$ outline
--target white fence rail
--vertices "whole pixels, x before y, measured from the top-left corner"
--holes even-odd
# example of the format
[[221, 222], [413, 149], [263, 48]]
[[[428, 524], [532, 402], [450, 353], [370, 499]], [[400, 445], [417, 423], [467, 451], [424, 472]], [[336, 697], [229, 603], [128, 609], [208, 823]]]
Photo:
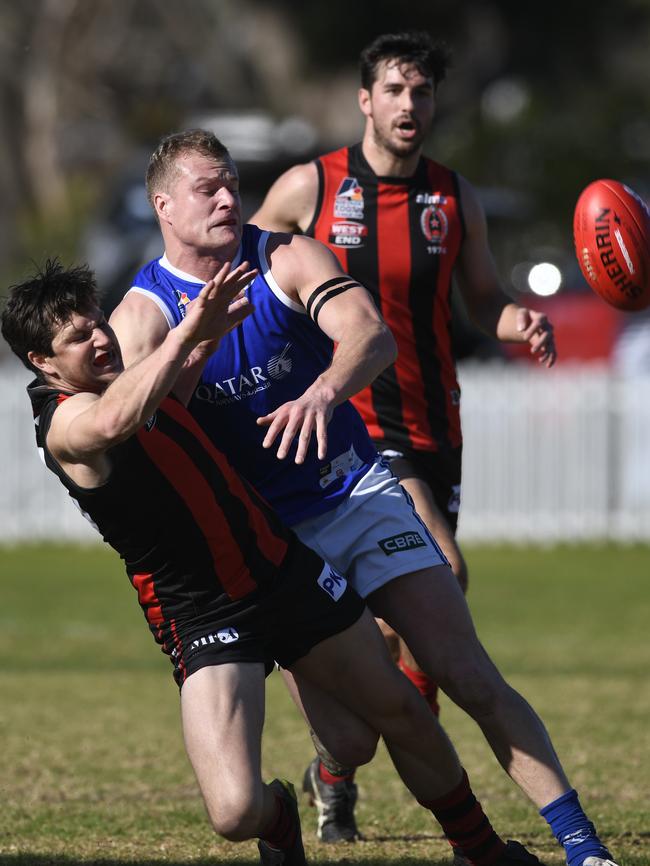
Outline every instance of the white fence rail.
[[464, 539], [549, 542], [609, 538], [623, 541], [650, 540], [650, 377], [619, 379], [605, 369], [586, 366], [543, 370], [521, 365], [493, 366], [471, 366], [461, 371], [464, 442], [463, 483], [460, 531]]
[[[460, 537], [465, 541], [550, 542], [595, 539], [650, 540], [650, 378], [617, 379], [605, 369], [581, 366], [541, 372], [525, 365], [472, 365], [461, 368], [462, 401], [465, 442]], [[29, 540], [92, 540], [97, 537], [37, 455], [25, 387], [30, 375], [12, 361], [0, 366], [0, 432], [2, 444], [0, 483], [0, 542], [8, 543]]]

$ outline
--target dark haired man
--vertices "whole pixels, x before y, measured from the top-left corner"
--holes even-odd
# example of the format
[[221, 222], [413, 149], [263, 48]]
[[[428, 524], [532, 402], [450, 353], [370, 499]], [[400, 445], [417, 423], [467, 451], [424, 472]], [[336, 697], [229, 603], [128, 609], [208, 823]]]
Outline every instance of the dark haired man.
[[[443, 554], [413, 508], [411, 500], [373, 447], [364, 425], [347, 398], [369, 384], [395, 356], [392, 338], [367, 291], [343, 272], [334, 255], [319, 241], [296, 235], [264, 232], [254, 225], [241, 226], [237, 168], [214, 137], [198, 130], [166, 136], [151, 157], [147, 188], [165, 241], [165, 255], [145, 265], [111, 318], [128, 364], [147, 357], [184, 319], [188, 305], [220, 262], [245, 259], [259, 272], [246, 291], [255, 311], [225, 337], [207, 362], [189, 408], [238, 471], [252, 483], [308, 546], [333, 558], [332, 564], [368, 602], [370, 609], [403, 635], [423, 666], [438, 679], [448, 695], [477, 721], [505, 769], [539, 807], [566, 801], [572, 828], [584, 831], [582, 859], [606, 853], [579, 806], [540, 719], [522, 697], [505, 682], [479, 642], [465, 600]], [[297, 688], [304, 713], [321, 740], [321, 752], [330, 763], [309, 777], [335, 793], [349, 789], [327, 783], [327, 773], [340, 776], [340, 765], [370, 759], [376, 742], [325, 692], [302, 680], [299, 671], [293, 671], [293, 694]], [[331, 818], [338, 819], [339, 800], [330, 813], [319, 816], [322, 837]], [[277, 457], [271, 447], [278, 436]]]
[[[367, 287], [396, 339], [399, 357], [366, 388], [351, 399], [363, 418], [376, 445], [411, 496], [420, 515], [446, 555], [463, 590], [468, 586], [467, 566], [455, 538], [460, 503], [462, 443], [459, 408], [460, 393], [451, 342], [451, 281], [453, 272], [470, 315], [481, 328], [501, 340], [527, 342], [544, 366], [553, 365], [556, 355], [552, 329], [544, 315], [513, 303], [500, 287], [487, 240], [485, 217], [476, 192], [463, 177], [422, 155], [422, 147], [434, 117], [436, 88], [445, 77], [450, 58], [447, 48], [422, 31], [380, 35], [361, 52], [359, 106], [366, 119], [363, 142], [327, 154], [310, 163], [293, 167], [275, 182], [251, 222], [276, 231], [302, 232], [323, 241], [337, 256], [344, 271]], [[423, 671], [404, 641], [400, 641], [400, 666], [438, 713], [436, 680]], [[354, 792], [350, 768], [344, 777], [321, 773], [321, 781]], [[422, 631], [431, 628], [425, 609], [414, 610], [412, 616]], [[336, 795], [322, 786], [317, 803]]]
[[95, 281], [87, 267], [65, 271], [57, 262], [48, 262], [43, 272], [13, 288], [2, 316], [2, 333], [14, 352], [37, 377], [28, 388], [36, 421], [36, 438], [45, 462], [123, 561], [155, 640], [170, 657], [181, 696], [182, 725], [186, 747], [214, 829], [232, 842], [257, 837], [262, 865], [306, 866], [295, 797], [291, 784], [277, 779], [267, 786], [261, 781], [260, 746], [264, 712], [264, 674], [276, 661], [296, 672], [302, 680], [327, 693], [375, 737], [383, 735], [398, 770], [416, 798], [436, 816], [453, 846], [461, 845], [472, 866], [507, 866], [514, 861], [534, 866], [540, 862], [516, 842], [504, 843], [493, 830], [474, 797], [451, 744], [421, 698], [393, 667], [372, 618], [347, 582], [285, 528], [262, 499], [239, 478], [170, 389], [186, 394], [199, 366], [226, 332], [238, 325], [252, 312], [243, 292], [257, 273], [244, 262], [234, 269], [226, 262], [198, 293], [182, 321], [148, 357], [124, 371], [119, 344], [97, 304]]

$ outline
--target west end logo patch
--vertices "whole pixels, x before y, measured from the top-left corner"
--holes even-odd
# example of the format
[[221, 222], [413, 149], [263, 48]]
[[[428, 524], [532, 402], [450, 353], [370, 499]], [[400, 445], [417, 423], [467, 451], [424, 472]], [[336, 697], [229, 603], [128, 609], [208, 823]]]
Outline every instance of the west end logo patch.
[[427, 545], [418, 532], [408, 532], [379, 540], [378, 545], [387, 556], [397, 553], [417, 548], [426, 547]]
[[354, 248], [362, 247], [368, 234], [368, 230], [366, 225], [362, 223], [350, 221], [338, 221], [332, 223], [329, 236], [329, 243], [337, 247]]

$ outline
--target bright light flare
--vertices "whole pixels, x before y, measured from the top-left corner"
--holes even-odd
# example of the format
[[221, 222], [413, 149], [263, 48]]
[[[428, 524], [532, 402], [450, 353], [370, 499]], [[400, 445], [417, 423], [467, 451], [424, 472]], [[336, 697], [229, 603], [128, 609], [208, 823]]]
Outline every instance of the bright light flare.
[[543, 262], [533, 266], [528, 275], [528, 284], [532, 292], [537, 295], [546, 297], [556, 294], [561, 286], [562, 278], [561, 272], [558, 267], [551, 263]]

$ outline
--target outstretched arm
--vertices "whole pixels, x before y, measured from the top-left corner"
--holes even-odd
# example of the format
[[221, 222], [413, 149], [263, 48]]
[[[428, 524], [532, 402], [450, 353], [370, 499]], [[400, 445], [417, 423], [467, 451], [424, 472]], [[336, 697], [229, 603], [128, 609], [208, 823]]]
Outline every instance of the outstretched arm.
[[315, 163], [296, 165], [280, 176], [270, 188], [260, 208], [248, 221], [266, 230], [294, 233], [306, 231], [315, 211], [318, 193], [318, 176]]
[[245, 298], [235, 299], [254, 274], [245, 263], [231, 273], [229, 264], [224, 265], [216, 276], [204, 286], [185, 318], [178, 326], [167, 333], [160, 346], [141, 360], [123, 371], [101, 395], [81, 394], [64, 401], [54, 414], [48, 436], [48, 447], [58, 461], [77, 480], [75, 467], [82, 465], [85, 480], [94, 472], [96, 484], [107, 476], [108, 466], [104, 456], [110, 448], [132, 435], [152, 414], [171, 389], [190, 354], [206, 341], [212, 341], [250, 313], [251, 307]]
[[336, 258], [323, 244], [310, 238], [294, 236], [289, 243], [279, 244], [270, 254], [273, 273], [282, 288], [296, 296], [319, 328], [337, 344], [332, 363], [298, 399], [284, 404], [268, 415], [258, 419], [258, 424], [269, 428], [262, 444], [268, 448], [281, 436], [277, 456], [281, 459], [286, 456], [294, 438], [299, 437], [295, 463], [303, 463], [312, 436], [316, 435], [319, 459], [325, 459], [327, 448], [327, 427], [335, 407], [370, 384], [396, 357], [396, 343], [367, 291], [342, 271]]
[[472, 321], [487, 333], [502, 341], [529, 343], [531, 354], [537, 354], [539, 362], [550, 368], [554, 364], [557, 356], [552, 325], [543, 313], [516, 304], [502, 290], [488, 243], [485, 215], [475, 190], [464, 178], [459, 178], [462, 203], [466, 227], [466, 235], [456, 267], [456, 278]]
[[[110, 324], [117, 336], [125, 368], [148, 357], [163, 343], [170, 331], [170, 325], [162, 312], [155, 302], [145, 295], [135, 292], [129, 292], [115, 309], [110, 318]], [[204, 365], [208, 358], [216, 349], [217, 344], [225, 330], [210, 341], [206, 341], [195, 348], [185, 362], [175, 381], [173, 388], [175, 396], [185, 404], [189, 402]], [[239, 299], [230, 304], [231, 315], [226, 330], [230, 330], [239, 323], [236, 313], [239, 306]], [[248, 268], [248, 263], [242, 263], [233, 274], [228, 277], [229, 282], [235, 278], [240, 284], [239, 274], [244, 273], [241, 269]], [[248, 271], [249, 281], [256, 275], [258, 271]], [[191, 308], [193, 302], [187, 306], [187, 311]]]

